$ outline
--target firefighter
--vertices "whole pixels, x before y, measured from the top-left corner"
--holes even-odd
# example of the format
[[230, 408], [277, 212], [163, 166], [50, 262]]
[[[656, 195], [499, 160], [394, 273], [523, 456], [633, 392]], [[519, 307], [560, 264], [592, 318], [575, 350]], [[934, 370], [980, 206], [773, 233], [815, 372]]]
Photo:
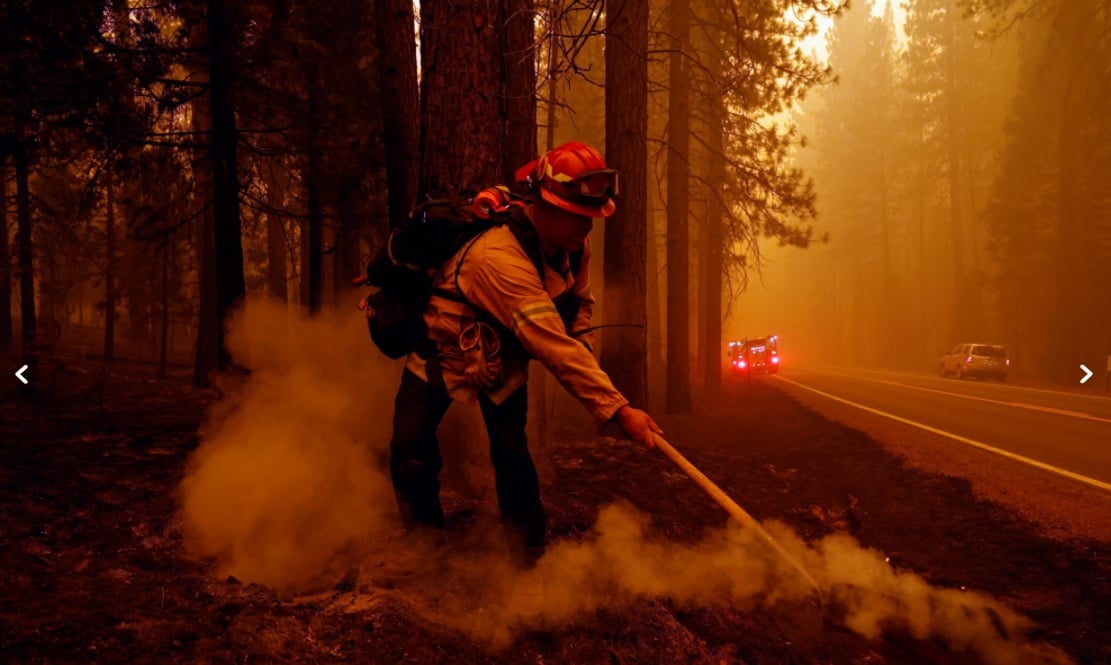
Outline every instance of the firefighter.
[[432, 297], [425, 312], [429, 341], [425, 351], [409, 354], [396, 400], [390, 451], [391, 476], [403, 522], [409, 532], [428, 530], [442, 534], [444, 518], [439, 495], [440, 450], [435, 433], [451, 402], [478, 403], [488, 432], [500, 514], [514, 552], [526, 567], [540, 557], [545, 548], [546, 522], [537, 473], [526, 440], [527, 396], [528, 359], [538, 359], [599, 423], [615, 422], [628, 437], [653, 449], [652, 433], [663, 433], [646, 411], [632, 407], [601, 369], [590, 348], [592, 334], [575, 334], [589, 327], [594, 298], [590, 290], [590, 234], [594, 218], [610, 217], [616, 210], [617, 172], [607, 167], [600, 152], [580, 142], [562, 144], [517, 171], [517, 180], [532, 193], [531, 202], [520, 206], [526, 235], [508, 225], [495, 226], [466, 244], [437, 273]]

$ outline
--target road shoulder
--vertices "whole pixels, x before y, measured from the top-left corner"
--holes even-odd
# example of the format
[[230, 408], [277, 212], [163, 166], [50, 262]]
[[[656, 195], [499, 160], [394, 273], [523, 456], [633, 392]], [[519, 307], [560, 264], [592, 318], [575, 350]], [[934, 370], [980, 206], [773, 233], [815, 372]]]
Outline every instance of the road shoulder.
[[782, 381], [771, 381], [770, 384], [804, 406], [830, 419], [862, 432], [902, 459], [910, 466], [927, 472], [962, 478], [970, 482], [974, 493], [981, 498], [999, 503], [1042, 529], [1045, 535], [1057, 539], [1093, 539], [1105, 544], [1111, 543], [1111, 493], [960, 442], [951, 438], [925, 431], [846, 404], [837, 402]]

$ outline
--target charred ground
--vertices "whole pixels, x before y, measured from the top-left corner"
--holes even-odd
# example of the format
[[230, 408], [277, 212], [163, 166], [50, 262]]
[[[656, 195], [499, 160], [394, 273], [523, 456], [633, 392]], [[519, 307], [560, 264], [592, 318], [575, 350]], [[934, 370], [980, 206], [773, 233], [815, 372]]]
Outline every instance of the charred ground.
[[[140, 367], [119, 366], [107, 373], [90, 364], [71, 362], [43, 369], [33, 390], [7, 391], [1, 396], [0, 531], [0, 654], [11, 663], [155, 662], [606, 663], [978, 663], [981, 657], [934, 639], [917, 639], [897, 627], [870, 641], [842, 626], [835, 612], [812, 601], [691, 606], [660, 598], [623, 599], [562, 626], [526, 629], [500, 650], [432, 621], [408, 592], [421, 573], [391, 574], [375, 556], [297, 596], [214, 574], [213, 562], [187, 555], [178, 508], [178, 489], [214, 393], [191, 390], [182, 379], [154, 380]], [[918, 573], [933, 587], [978, 589], [1035, 621], [1032, 639], [1053, 644], [1080, 662], [1110, 662], [1111, 564], [1104, 539], [1052, 538], [1033, 523], [974, 493], [967, 480], [913, 469], [867, 436], [817, 415], [767, 383], [728, 386], [720, 401], [698, 417], [663, 422], [669, 439], [758, 519], [781, 519], [808, 541], [843, 532], [886, 554], [894, 567]], [[724, 513], [660, 455], [565, 426], [555, 433], [541, 474], [555, 542], [588, 539], [601, 506], [624, 500], [649, 517], [653, 539], [692, 543], [724, 523]], [[468, 548], [468, 534], [494, 518], [489, 502], [449, 491], [445, 495], [453, 541]]]

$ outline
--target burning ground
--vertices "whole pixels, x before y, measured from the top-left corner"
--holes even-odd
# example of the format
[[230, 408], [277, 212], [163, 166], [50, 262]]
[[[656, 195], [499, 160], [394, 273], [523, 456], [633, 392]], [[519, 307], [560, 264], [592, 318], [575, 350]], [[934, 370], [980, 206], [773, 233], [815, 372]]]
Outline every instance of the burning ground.
[[[821, 584], [823, 600], [748, 532], [725, 523], [725, 514], [661, 455], [562, 421], [537, 451], [554, 544], [534, 572], [516, 573], [506, 564], [497, 535], [492, 483], [478, 436], [445, 437], [445, 507], [449, 514], [450, 549], [423, 555], [402, 544], [381, 462], [385, 432], [380, 404], [394, 377], [358, 384], [365, 376], [342, 343], [323, 345], [306, 366], [285, 349], [251, 339], [253, 376], [225, 388], [225, 398], [187, 388], [182, 380], [154, 381], [141, 367], [122, 365], [106, 374], [75, 360], [45, 365], [35, 392], [4, 393], [0, 509], [0, 651], [5, 662], [762, 663], [970, 663], [1111, 662], [1111, 569], [1105, 533], [1063, 537], [974, 492], [969, 481], [912, 467], [863, 434], [825, 419], [768, 384], [730, 385], [718, 404], [697, 417], [663, 422], [669, 440], [765, 525]], [[473, 415], [461, 409], [446, 426], [459, 433], [473, 425]], [[335, 334], [321, 322], [305, 335]]]

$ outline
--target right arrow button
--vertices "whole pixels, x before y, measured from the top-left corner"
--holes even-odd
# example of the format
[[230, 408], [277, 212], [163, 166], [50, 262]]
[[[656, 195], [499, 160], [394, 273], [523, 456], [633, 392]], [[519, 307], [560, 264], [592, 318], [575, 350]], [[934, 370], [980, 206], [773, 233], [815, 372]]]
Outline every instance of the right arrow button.
[[1079, 368], [1085, 373], [1085, 376], [1080, 380], [1080, 384], [1084, 384], [1093, 376], [1093, 372], [1082, 363]]

